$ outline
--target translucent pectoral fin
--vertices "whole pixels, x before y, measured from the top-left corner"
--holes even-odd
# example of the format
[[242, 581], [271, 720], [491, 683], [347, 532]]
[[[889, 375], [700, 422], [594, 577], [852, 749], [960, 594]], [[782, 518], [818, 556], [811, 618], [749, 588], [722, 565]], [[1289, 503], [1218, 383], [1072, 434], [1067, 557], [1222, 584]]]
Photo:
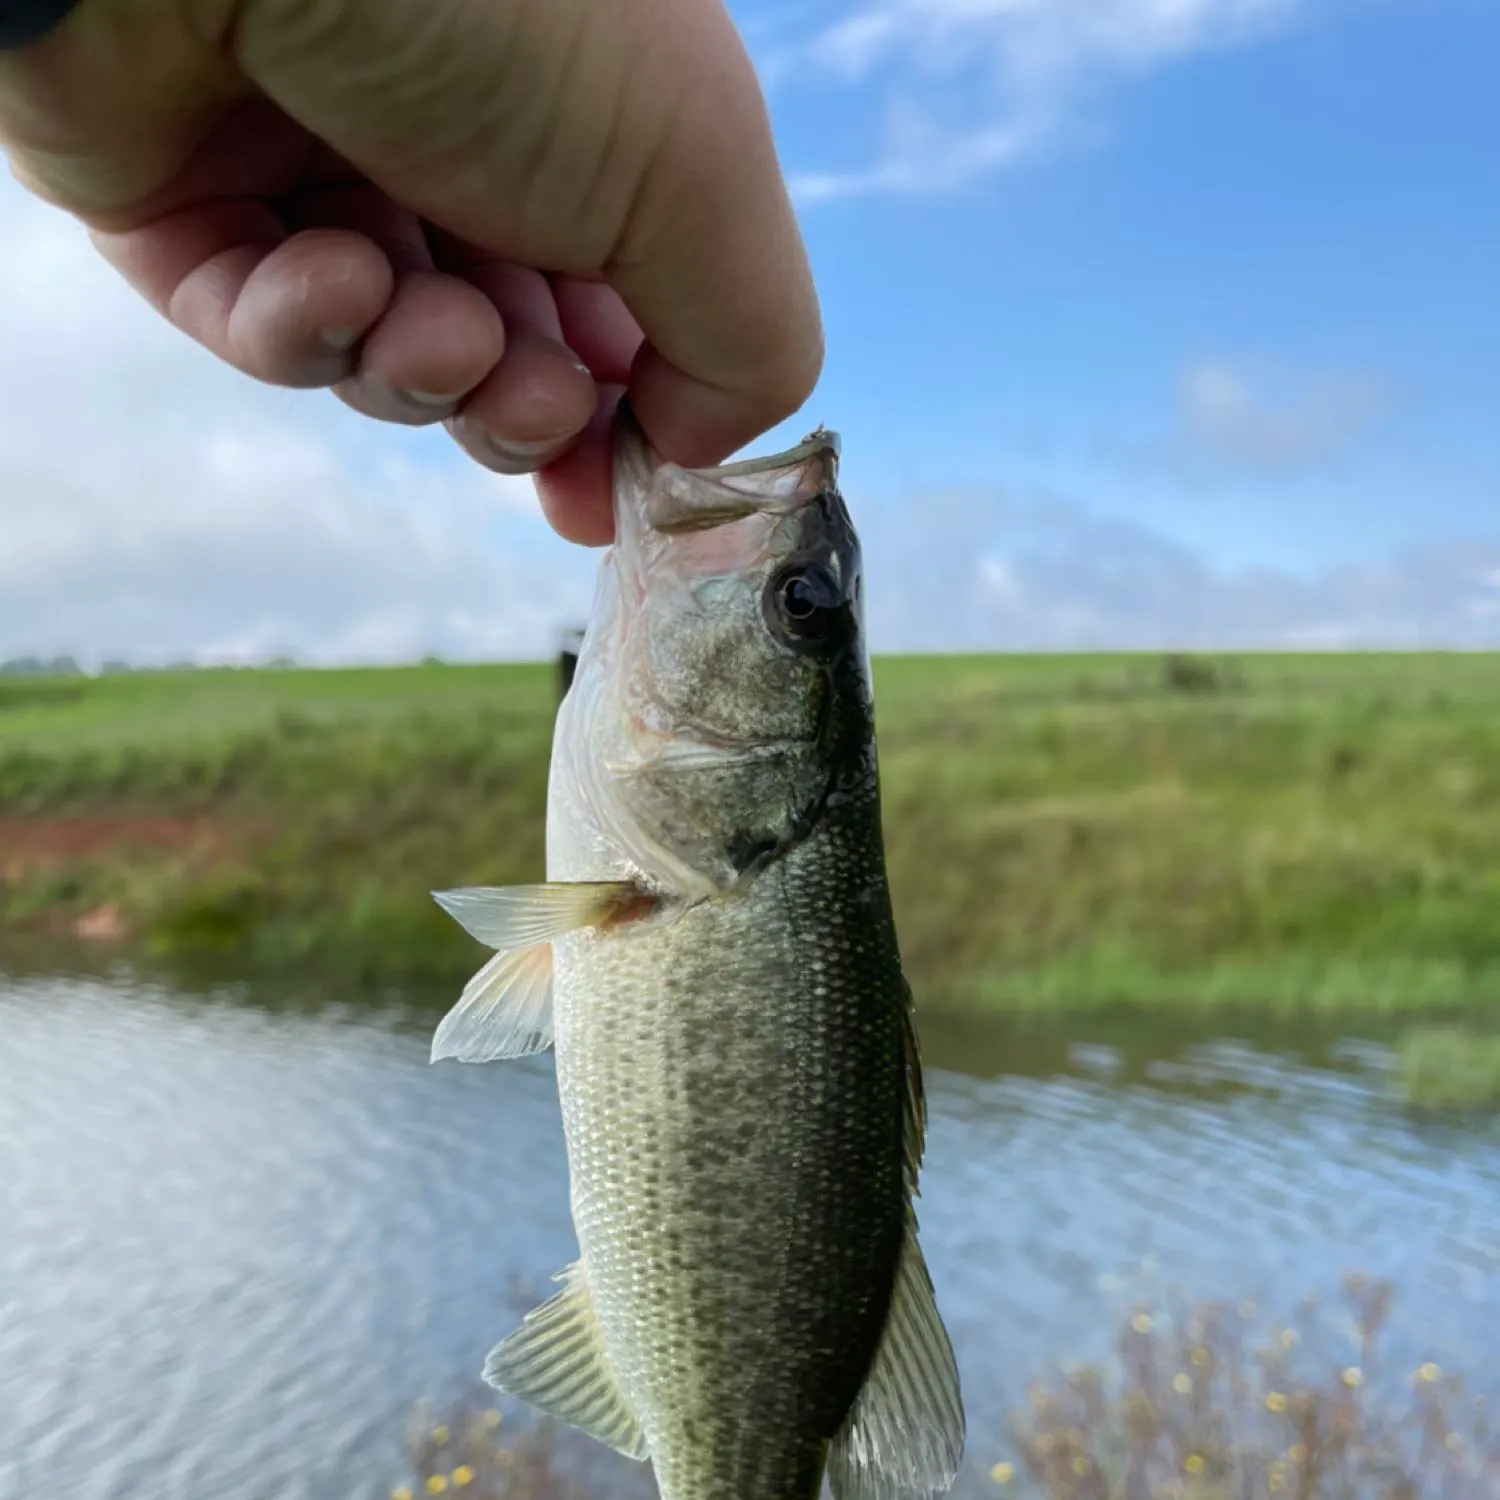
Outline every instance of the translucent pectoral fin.
[[467, 888], [433, 893], [433, 899], [475, 938], [496, 950], [531, 947], [565, 933], [606, 921], [621, 905], [637, 898], [637, 889], [627, 882], [550, 883], [491, 888]]
[[446, 1058], [473, 1063], [517, 1057], [546, 1050], [552, 1043], [552, 950], [550, 943], [496, 954], [467, 985], [460, 1000], [439, 1024], [432, 1043], [431, 1062]]
[[522, 1056], [547, 1049], [552, 1043], [552, 940], [568, 932], [610, 922], [644, 900], [637, 888], [626, 882], [556, 883], [499, 888], [472, 888], [434, 893], [434, 900], [474, 936], [498, 952], [470, 981], [459, 1001], [439, 1025], [432, 1044], [431, 1061], [449, 1058], [466, 1062], [484, 1062]]
[[558, 1276], [565, 1289], [529, 1313], [519, 1328], [491, 1351], [483, 1371], [484, 1379], [492, 1386], [581, 1431], [630, 1458], [643, 1461], [649, 1455], [644, 1433], [621, 1389], [607, 1357], [581, 1265], [575, 1261]]
[[886, 1327], [866, 1382], [829, 1452], [828, 1474], [834, 1500], [909, 1500], [943, 1493], [951, 1487], [963, 1458], [965, 1422], [955, 1357], [935, 1301], [932, 1284], [912, 1226], [908, 1230]]

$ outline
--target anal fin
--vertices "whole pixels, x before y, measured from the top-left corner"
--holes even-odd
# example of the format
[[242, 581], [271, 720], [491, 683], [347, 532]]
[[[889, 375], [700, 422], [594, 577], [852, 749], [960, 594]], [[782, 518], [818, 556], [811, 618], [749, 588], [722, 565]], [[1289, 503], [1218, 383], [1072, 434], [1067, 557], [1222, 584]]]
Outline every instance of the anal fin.
[[491, 1351], [483, 1371], [484, 1379], [497, 1390], [526, 1402], [633, 1459], [642, 1461], [649, 1456], [643, 1429], [621, 1390], [606, 1354], [581, 1264], [575, 1262], [557, 1276], [564, 1289], [527, 1315], [520, 1327]]

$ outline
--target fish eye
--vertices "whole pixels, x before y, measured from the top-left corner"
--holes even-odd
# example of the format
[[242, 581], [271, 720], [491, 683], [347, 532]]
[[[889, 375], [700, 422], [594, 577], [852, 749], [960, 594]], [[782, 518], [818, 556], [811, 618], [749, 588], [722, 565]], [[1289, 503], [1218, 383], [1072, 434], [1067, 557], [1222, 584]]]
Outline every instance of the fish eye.
[[845, 612], [845, 601], [842, 590], [830, 572], [818, 563], [804, 561], [789, 565], [772, 579], [767, 591], [768, 614], [779, 635], [790, 644], [813, 644], [824, 639], [837, 628]]

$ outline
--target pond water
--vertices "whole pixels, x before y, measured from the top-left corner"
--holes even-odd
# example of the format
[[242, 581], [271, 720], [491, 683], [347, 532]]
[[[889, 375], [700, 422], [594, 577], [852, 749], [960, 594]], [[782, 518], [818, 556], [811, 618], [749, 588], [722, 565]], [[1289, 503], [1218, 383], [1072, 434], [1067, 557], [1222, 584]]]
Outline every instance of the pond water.
[[[285, 1500], [383, 1496], [404, 1474], [400, 1439], [415, 1402], [469, 1390], [486, 1352], [574, 1254], [560, 1123], [550, 1057], [477, 1068], [426, 1062], [428, 1030], [406, 1015], [331, 1005], [265, 1006], [236, 993], [188, 995], [128, 980], [0, 979], [0, 1500]], [[1066, 1041], [924, 1026], [932, 1120], [920, 1208], [924, 1242], [963, 1368], [970, 1419], [968, 1490], [1006, 1449], [1004, 1422], [1032, 1377], [1064, 1357], [1098, 1352], [1142, 1277], [1204, 1295], [1290, 1308], [1305, 1290], [1327, 1295], [1349, 1268], [1392, 1278], [1397, 1288], [1391, 1362], [1432, 1358], [1500, 1388], [1500, 1136], [1492, 1126], [1420, 1125], [1391, 1102], [1387, 1053], [1372, 1044], [1337, 1046], [1314, 1062], [1239, 1040], [1137, 1048], [1098, 1035]]]

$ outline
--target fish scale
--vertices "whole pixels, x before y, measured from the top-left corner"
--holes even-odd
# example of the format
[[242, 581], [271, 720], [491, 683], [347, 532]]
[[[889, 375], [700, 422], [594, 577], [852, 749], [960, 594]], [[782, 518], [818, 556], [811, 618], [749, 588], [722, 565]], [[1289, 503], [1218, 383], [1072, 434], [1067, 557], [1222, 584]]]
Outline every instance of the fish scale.
[[[557, 957], [558, 1084], [568, 1141], [574, 1220], [606, 1348], [631, 1405], [641, 1414], [664, 1495], [805, 1495], [826, 1441], [835, 1435], [868, 1369], [886, 1312], [904, 1228], [902, 984], [888, 904], [871, 898], [885, 887], [871, 863], [873, 806], [850, 807], [761, 875], [740, 900], [700, 905], [622, 938], [570, 940]], [[805, 1433], [803, 1448], [773, 1454], [742, 1435], [776, 1429]]]
[[786, 455], [709, 470], [685, 470], [659, 460], [626, 408], [617, 431], [614, 546], [604, 560], [594, 608], [557, 721], [548, 802], [548, 882], [542, 886], [440, 893], [438, 901], [495, 952], [438, 1029], [432, 1055], [479, 1063], [554, 1047], [579, 1258], [558, 1275], [563, 1287], [492, 1351], [483, 1371], [490, 1384], [652, 1466], [663, 1500], [812, 1500], [826, 1472], [836, 1500], [913, 1500], [949, 1489], [962, 1459], [964, 1420], [956, 1365], [917, 1239], [914, 1200], [926, 1126], [919, 1058], [886, 877], [858, 542], [836, 482], [837, 439], [821, 430]]

